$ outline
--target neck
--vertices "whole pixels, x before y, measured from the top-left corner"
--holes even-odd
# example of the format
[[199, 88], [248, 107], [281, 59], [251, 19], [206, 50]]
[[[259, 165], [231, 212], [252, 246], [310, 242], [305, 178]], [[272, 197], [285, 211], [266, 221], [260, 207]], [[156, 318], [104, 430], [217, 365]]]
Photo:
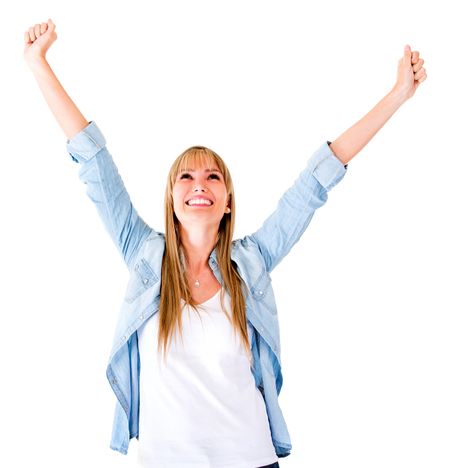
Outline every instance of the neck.
[[181, 225], [179, 225], [179, 229], [181, 242], [184, 251], [187, 267], [194, 275], [199, 274], [207, 267], [209, 267], [208, 261], [211, 253], [214, 248], [217, 241], [218, 230], [218, 226], [190, 226], [188, 230]]

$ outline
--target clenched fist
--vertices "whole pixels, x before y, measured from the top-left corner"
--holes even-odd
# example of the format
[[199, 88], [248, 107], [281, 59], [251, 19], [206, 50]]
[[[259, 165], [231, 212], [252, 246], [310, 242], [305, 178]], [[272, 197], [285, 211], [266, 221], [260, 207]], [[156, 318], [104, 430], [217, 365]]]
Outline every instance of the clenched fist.
[[417, 51], [411, 52], [410, 46], [406, 45], [404, 49], [404, 55], [399, 61], [398, 65], [397, 82], [393, 88], [400, 92], [408, 99], [413, 96], [417, 88], [427, 77], [425, 68], [423, 68], [424, 60], [419, 57], [419, 52]]
[[47, 23], [43, 23], [37, 24], [29, 28], [24, 35], [25, 44], [24, 53], [24, 57], [26, 61], [30, 61], [36, 58], [45, 58], [48, 49], [57, 38], [55, 30], [55, 25], [50, 18]]

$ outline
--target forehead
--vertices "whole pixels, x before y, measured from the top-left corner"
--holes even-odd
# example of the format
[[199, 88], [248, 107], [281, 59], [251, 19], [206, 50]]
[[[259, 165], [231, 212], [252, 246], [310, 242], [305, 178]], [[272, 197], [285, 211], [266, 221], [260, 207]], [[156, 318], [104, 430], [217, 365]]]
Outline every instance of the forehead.
[[217, 164], [214, 158], [202, 151], [193, 151], [184, 155], [180, 160], [177, 168], [177, 172], [188, 171], [186, 172], [203, 171], [221, 171]]

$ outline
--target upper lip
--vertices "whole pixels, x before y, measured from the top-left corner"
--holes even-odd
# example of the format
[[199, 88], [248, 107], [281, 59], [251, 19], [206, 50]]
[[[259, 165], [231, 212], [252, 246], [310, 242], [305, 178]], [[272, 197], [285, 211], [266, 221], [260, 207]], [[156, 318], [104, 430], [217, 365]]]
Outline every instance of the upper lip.
[[203, 196], [195, 196], [188, 199], [187, 199], [185, 203], [187, 203], [192, 200], [207, 200], [211, 202], [212, 205], [213, 203], [213, 202], [210, 198]]

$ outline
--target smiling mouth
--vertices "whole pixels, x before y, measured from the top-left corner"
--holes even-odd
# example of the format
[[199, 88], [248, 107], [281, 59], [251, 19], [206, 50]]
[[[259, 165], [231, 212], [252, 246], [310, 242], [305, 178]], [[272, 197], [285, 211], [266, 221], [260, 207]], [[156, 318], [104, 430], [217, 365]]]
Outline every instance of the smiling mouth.
[[207, 199], [192, 199], [190, 200], [189, 200], [185, 203], [189, 206], [212, 206], [213, 204], [213, 202], [211, 200]]

